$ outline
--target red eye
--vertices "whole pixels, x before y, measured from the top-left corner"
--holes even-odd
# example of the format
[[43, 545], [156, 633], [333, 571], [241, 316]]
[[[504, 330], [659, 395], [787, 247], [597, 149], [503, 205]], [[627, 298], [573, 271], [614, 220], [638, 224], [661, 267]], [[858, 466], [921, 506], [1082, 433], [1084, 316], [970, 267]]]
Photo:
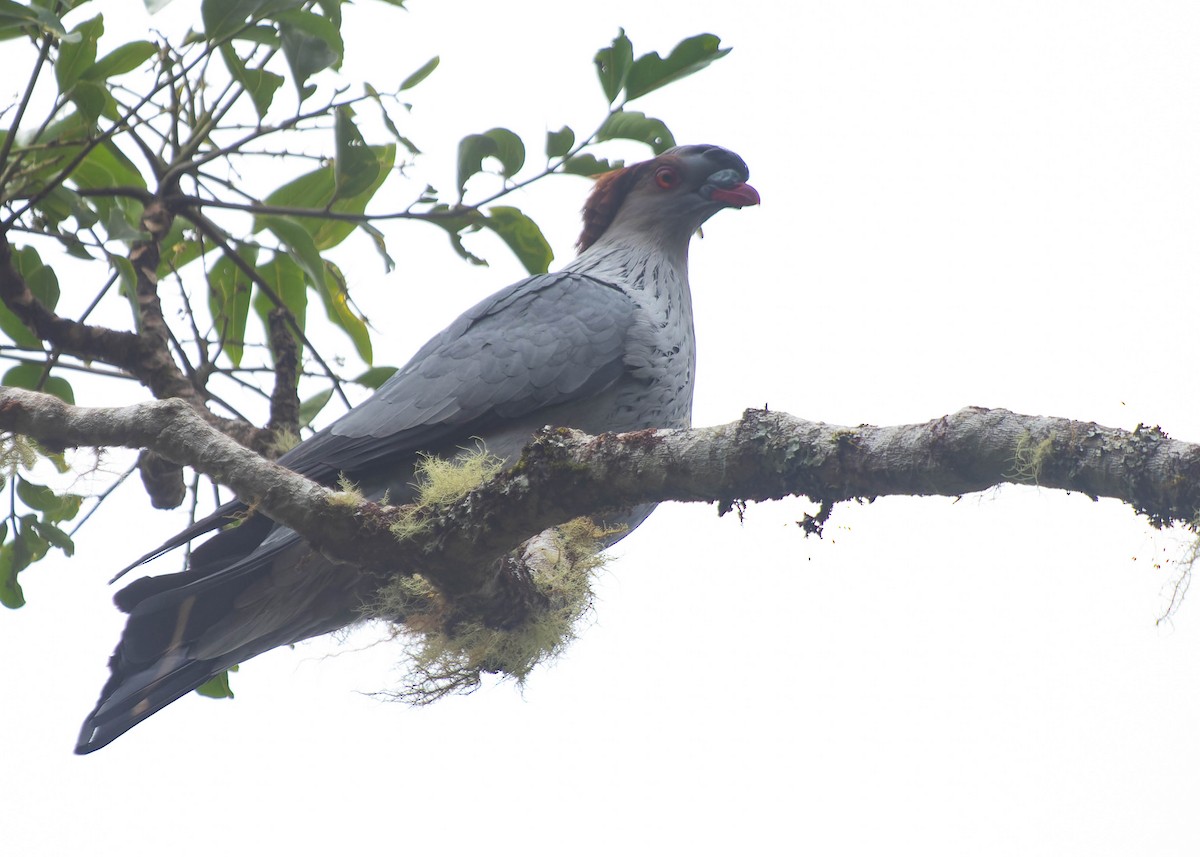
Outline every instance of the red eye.
[[670, 167], [659, 167], [655, 173], [655, 180], [658, 186], [663, 189], [669, 189], [675, 186], [678, 182], [678, 176], [675, 170]]

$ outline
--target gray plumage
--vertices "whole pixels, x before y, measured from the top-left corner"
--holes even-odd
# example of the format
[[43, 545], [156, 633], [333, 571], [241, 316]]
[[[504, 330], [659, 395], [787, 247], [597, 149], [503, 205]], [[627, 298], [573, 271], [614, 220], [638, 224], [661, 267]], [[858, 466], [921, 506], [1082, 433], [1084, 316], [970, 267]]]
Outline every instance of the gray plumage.
[[[404, 502], [412, 497], [413, 470], [418, 451], [451, 457], [480, 437], [490, 452], [511, 464], [534, 432], [545, 425], [569, 426], [593, 433], [690, 426], [696, 352], [686, 262], [690, 235], [718, 209], [758, 203], [744, 161], [716, 146], [688, 146], [600, 177], [585, 209], [581, 254], [560, 272], [527, 278], [481, 301], [426, 344], [374, 396], [280, 458], [281, 464], [327, 485], [344, 473], [372, 497]], [[110, 664], [112, 675], [82, 729], [75, 752], [92, 752], [223, 670], [270, 649], [341, 628], [356, 621], [378, 582], [349, 564], [333, 562], [313, 551], [298, 534], [254, 514], [237, 527], [222, 531], [194, 551], [187, 571], [133, 581], [114, 598], [130, 618]], [[233, 501], [178, 535], [136, 565], [229, 522], [246, 508]]]

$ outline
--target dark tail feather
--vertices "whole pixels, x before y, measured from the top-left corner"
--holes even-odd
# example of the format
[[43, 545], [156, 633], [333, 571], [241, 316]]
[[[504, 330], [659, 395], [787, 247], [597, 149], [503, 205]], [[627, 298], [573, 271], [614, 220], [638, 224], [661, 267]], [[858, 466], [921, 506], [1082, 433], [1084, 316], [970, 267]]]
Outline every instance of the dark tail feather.
[[[108, 583], [114, 583], [130, 571], [177, 548], [202, 535], [224, 526], [236, 520], [246, 511], [247, 507], [239, 501], [235, 500], [223, 505], [207, 516], [197, 521], [187, 528], [117, 572]], [[257, 520], [267, 520], [266, 530], [270, 530], [270, 520], [256, 515]], [[267, 534], [263, 531], [258, 541]]]
[[122, 654], [120, 646], [110, 662], [113, 673], [103, 690], [96, 706], [85, 721], [74, 751], [82, 755], [102, 748], [148, 717], [220, 673], [226, 666], [214, 661], [188, 661], [185, 655], [175, 655], [179, 662], [173, 668], [167, 655], [162, 661], [133, 674], [123, 674], [119, 667]]

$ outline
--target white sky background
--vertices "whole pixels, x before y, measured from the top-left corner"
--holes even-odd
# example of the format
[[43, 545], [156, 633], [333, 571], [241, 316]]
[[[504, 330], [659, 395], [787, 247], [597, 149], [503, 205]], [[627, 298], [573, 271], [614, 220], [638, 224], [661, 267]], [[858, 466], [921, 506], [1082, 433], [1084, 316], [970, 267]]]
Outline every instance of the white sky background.
[[[1154, 531], [1119, 504], [1015, 487], [960, 499], [892, 499], [836, 509], [824, 541], [805, 540], [793, 522], [812, 507], [800, 500], [751, 507], [744, 523], [703, 506], [666, 506], [622, 544], [601, 582], [594, 622], [560, 663], [535, 675], [522, 695], [508, 683], [416, 711], [361, 695], [396, 684], [397, 648], [312, 643], [255, 658], [235, 678], [235, 703], [185, 697], [96, 755], [72, 757], [73, 737], [99, 691], [123, 620], [108, 601], [110, 573], [179, 526], [179, 516], [150, 511], [134, 485], [79, 537], [77, 560], [41, 563], [22, 578], [30, 605], [0, 617], [3, 850], [11, 854], [407, 853], [592, 854], [1196, 854], [1199, 844], [1200, 603], [1158, 627], [1184, 540]], [[666, 119], [680, 142], [719, 142], [744, 156], [765, 204], [714, 218], [692, 250], [699, 350], [696, 423], [728, 422], [753, 405], [844, 424], [923, 421], [971, 404], [1094, 420], [1109, 425], [1161, 424], [1173, 436], [1200, 441], [1200, 415], [1193, 390], [1200, 269], [1200, 7], [1190, 3], [605, 2], [413, 3], [407, 14], [365, 2], [349, 16], [347, 73], [387, 88], [437, 53], [442, 67], [414, 92], [410, 134], [426, 151], [420, 178], [450, 188], [454, 147], [461, 136], [502, 124], [524, 135], [534, 164], [547, 128], [591, 129], [605, 108], [589, 59], [624, 25], [639, 54], [709, 30], [735, 50], [707, 71], [632, 105]], [[478, 241], [492, 268], [466, 267], [429, 227], [394, 225], [387, 230], [400, 270], [385, 278], [373, 253], [346, 267], [375, 326], [378, 360], [398, 365], [460, 310], [522, 274], [503, 249]], [[561, 261], [569, 258], [586, 182], [560, 178], [515, 200], [541, 222]], [[109, 32], [171, 26], [127, 2], [108, 18]], [[379, 207], [403, 208], [411, 192], [398, 186]]]

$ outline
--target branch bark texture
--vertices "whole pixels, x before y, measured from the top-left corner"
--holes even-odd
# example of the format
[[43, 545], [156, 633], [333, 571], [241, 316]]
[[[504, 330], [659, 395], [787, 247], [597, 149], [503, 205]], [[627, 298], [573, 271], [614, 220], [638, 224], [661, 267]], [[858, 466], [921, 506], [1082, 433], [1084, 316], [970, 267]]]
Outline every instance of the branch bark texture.
[[1119, 499], [1158, 525], [1192, 521], [1200, 502], [1200, 445], [1172, 439], [1156, 427], [1128, 431], [1082, 422], [975, 407], [915, 425], [844, 427], [803, 420], [781, 413], [751, 410], [735, 423], [685, 431], [647, 431], [593, 437], [568, 429], [547, 430], [532, 441], [517, 465], [446, 508], [425, 512], [427, 528], [400, 543], [389, 529], [402, 510], [350, 499], [268, 461], [217, 431], [180, 400], [157, 401], [121, 408], [76, 408], [48, 395], [0, 387], [0, 430], [27, 435], [50, 447], [105, 446], [148, 448], [179, 465], [188, 465], [229, 487], [250, 506], [301, 533], [327, 555], [385, 575], [419, 572], [450, 593], [461, 595], [494, 587], [494, 561], [544, 529], [580, 516], [656, 501], [717, 502], [725, 511], [741, 503], [803, 494], [826, 507], [843, 500], [891, 495], [961, 495], [1005, 483], [1027, 484]]

